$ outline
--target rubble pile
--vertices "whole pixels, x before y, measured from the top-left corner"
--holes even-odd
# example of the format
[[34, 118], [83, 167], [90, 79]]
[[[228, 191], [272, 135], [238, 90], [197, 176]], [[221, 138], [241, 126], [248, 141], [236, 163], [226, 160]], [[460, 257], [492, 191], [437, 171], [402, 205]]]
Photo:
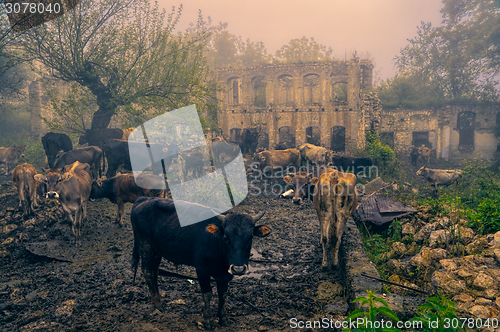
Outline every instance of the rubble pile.
[[[389, 252], [383, 257], [387, 262], [385, 268], [389, 273], [389, 280], [414, 288], [419, 288], [431, 293], [440, 293], [455, 302], [464, 315], [481, 319], [498, 318], [500, 314], [500, 232], [483, 236], [474, 232], [471, 228], [467, 227], [467, 219], [452, 220], [448, 217], [436, 217], [430, 213], [430, 208], [424, 206], [417, 213], [401, 219], [401, 241], [393, 243]], [[396, 286], [388, 286], [391, 292], [402, 294], [408, 291]]]

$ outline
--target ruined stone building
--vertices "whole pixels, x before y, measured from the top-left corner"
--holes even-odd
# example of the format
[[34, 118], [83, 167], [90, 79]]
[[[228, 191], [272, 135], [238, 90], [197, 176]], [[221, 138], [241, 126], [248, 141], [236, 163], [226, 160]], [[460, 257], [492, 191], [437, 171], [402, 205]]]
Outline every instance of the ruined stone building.
[[450, 106], [442, 109], [416, 110], [398, 109], [385, 111], [377, 95], [368, 91], [372, 88], [372, 75], [373, 67], [370, 61], [355, 59], [342, 61], [266, 65], [244, 68], [227, 68], [218, 70], [218, 81], [224, 89], [218, 93], [219, 104], [218, 122], [224, 136], [231, 141], [239, 141], [244, 128], [257, 128], [260, 132], [259, 145], [273, 150], [280, 143], [288, 147], [297, 147], [305, 142], [320, 145], [336, 151], [350, 153], [364, 146], [366, 130], [375, 129], [381, 133], [382, 139], [397, 150], [408, 151], [409, 146], [425, 144], [435, 150], [438, 158], [448, 159], [495, 158], [498, 142], [494, 134], [495, 126], [500, 122], [499, 109], [482, 109], [471, 107]]

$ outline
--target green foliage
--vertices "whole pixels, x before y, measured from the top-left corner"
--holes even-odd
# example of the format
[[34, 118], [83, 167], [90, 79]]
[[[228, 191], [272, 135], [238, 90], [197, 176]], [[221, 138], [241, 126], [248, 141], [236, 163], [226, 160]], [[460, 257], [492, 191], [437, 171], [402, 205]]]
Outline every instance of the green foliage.
[[367, 143], [365, 148], [369, 155], [372, 159], [375, 165], [385, 167], [392, 163], [395, 159], [395, 154], [393, 150], [386, 145], [382, 145], [379, 134], [369, 131], [366, 134]]
[[436, 27], [424, 22], [418, 29], [416, 37], [409, 40], [409, 44], [404, 48], [396, 59], [398, 70], [396, 77], [388, 80], [378, 87], [379, 96], [385, 107], [393, 107], [402, 106], [411, 108], [440, 107], [445, 104], [458, 103], [474, 103], [485, 104], [498, 103], [498, 72], [500, 68], [500, 59], [499, 55], [500, 44], [498, 34], [500, 23], [499, 7], [494, 1], [474, 0], [445, 0], [441, 11], [443, 19], [443, 24]]
[[[448, 332], [461, 331], [465, 331], [461, 326], [462, 323], [456, 314], [459, 310], [455, 307], [455, 303], [443, 296], [439, 292], [439, 297], [431, 297], [427, 298], [427, 302], [418, 307], [417, 309], [419, 313], [416, 317], [411, 319], [410, 321], [417, 322], [422, 322], [424, 329], [420, 331], [426, 332], [437, 331]], [[454, 320], [460, 322], [459, 327], [452, 327], [451, 322]], [[430, 323], [437, 321], [440, 323], [436, 326], [431, 326]], [[448, 328], [445, 327], [448, 320], [450, 323]]]
[[212, 104], [214, 75], [208, 65], [205, 53], [209, 33], [202, 29], [203, 21], [201, 15], [196, 29], [179, 33], [175, 30], [181, 14], [181, 8], [174, 9], [167, 15], [165, 11], [160, 9], [158, 3], [153, 4], [146, 0], [133, 1], [123, 0], [83, 0], [78, 2], [75, 8], [58, 19], [28, 30], [22, 44], [25, 56], [33, 63], [41, 63], [44, 68], [48, 68], [55, 77], [67, 82], [75, 82], [86, 88], [94, 95], [98, 109], [93, 115], [91, 129], [104, 128], [108, 126], [112, 118], [120, 108], [130, 112], [152, 110], [163, 112], [195, 103], [200, 110], [205, 110]]
[[[395, 313], [390, 309], [386, 301], [379, 297], [375, 296], [375, 292], [367, 290], [368, 296], [366, 297], [358, 297], [352, 302], [359, 302], [363, 305], [368, 305], [368, 310], [367, 312], [362, 309], [354, 310], [346, 319], [346, 321], [355, 321], [361, 318], [364, 318], [364, 322], [353, 329], [347, 328], [342, 330], [355, 332], [360, 331], [402, 331], [395, 328], [376, 328], [370, 325], [381, 320], [377, 318], [377, 315], [382, 315], [394, 321], [399, 321], [399, 319]], [[377, 304], [381, 304], [382, 305], [377, 307]]]
[[304, 36], [304, 37], [291, 40], [288, 45], [284, 45], [276, 51], [274, 62], [279, 63], [289, 63], [304, 62], [325, 61], [329, 61], [333, 60], [332, 53], [333, 55], [333, 50], [329, 47], [318, 43], [311, 37], [310, 39]]
[[438, 190], [438, 197], [434, 199], [422, 199], [419, 201], [420, 205], [429, 205], [431, 208], [431, 213], [435, 215], [445, 216], [449, 216], [453, 213], [460, 217], [465, 215], [466, 205], [462, 202], [462, 198], [456, 194], [454, 195], [447, 193], [442, 193], [442, 189], [440, 187]]
[[461, 199], [467, 207], [474, 209], [486, 198], [490, 198], [493, 199], [500, 196], [500, 176], [491, 171], [488, 164], [480, 162], [479, 164], [476, 160], [467, 162], [465, 167], [463, 169], [462, 177], [458, 182], [458, 186], [457, 190], [460, 194]]
[[500, 230], [500, 199], [484, 198], [482, 202], [478, 206], [475, 211], [473, 210], [469, 210], [468, 217], [469, 223], [468, 225], [484, 235], [485, 234], [495, 233]]

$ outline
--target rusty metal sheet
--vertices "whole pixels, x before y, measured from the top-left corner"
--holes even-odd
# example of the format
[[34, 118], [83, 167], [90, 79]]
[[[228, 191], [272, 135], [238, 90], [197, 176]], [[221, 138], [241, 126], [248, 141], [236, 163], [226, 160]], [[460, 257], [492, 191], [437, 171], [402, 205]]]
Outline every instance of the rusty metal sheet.
[[[414, 212], [415, 210], [405, 206], [383, 195], [376, 195], [362, 198], [354, 216], [365, 222], [368, 222], [373, 224], [379, 226], [392, 222], [396, 218], [404, 216], [409, 212]], [[381, 213], [379, 206], [383, 209], [384, 213]]]

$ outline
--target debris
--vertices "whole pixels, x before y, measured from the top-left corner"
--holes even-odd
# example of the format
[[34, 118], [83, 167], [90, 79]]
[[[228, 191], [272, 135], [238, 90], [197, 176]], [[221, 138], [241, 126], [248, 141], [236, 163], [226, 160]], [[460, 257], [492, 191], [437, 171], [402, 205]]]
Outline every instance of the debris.
[[406, 215], [410, 212], [416, 212], [416, 210], [405, 206], [403, 204], [399, 203], [384, 195], [375, 195], [362, 198], [358, 207], [354, 214], [354, 216], [364, 222], [367, 221], [377, 226], [381, 226], [390, 222], [395, 219]]

